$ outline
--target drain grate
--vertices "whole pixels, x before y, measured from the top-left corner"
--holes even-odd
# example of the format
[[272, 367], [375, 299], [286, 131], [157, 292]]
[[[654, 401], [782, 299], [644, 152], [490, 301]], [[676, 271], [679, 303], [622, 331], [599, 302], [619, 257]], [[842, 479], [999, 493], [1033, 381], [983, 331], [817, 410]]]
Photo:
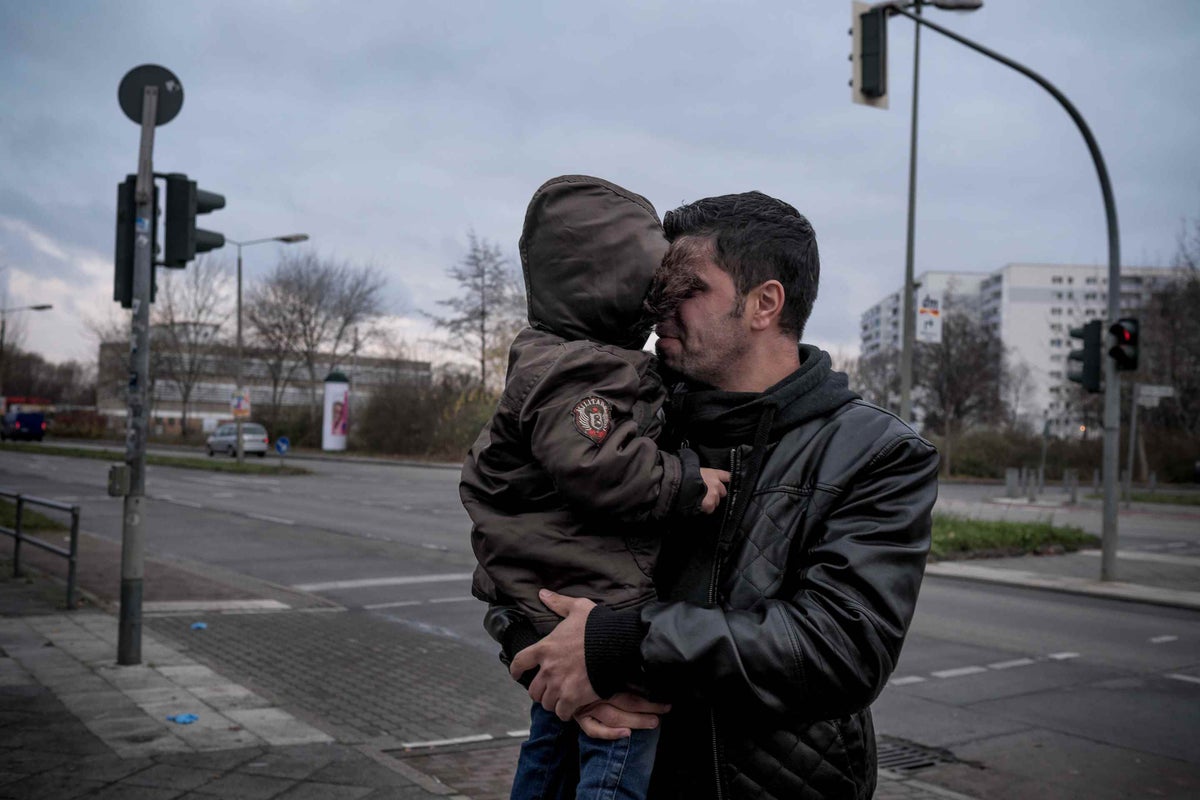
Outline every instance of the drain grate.
[[877, 761], [879, 768], [904, 773], [910, 773], [938, 765], [954, 763], [958, 761], [949, 751], [928, 747], [894, 737], [877, 737]]

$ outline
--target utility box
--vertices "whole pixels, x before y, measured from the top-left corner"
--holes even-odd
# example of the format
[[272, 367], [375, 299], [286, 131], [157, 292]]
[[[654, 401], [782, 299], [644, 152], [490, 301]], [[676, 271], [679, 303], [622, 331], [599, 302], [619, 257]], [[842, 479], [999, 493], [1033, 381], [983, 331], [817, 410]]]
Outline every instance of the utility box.
[[129, 495], [130, 483], [130, 475], [128, 466], [123, 464], [118, 465], [111, 465], [108, 474], [108, 495], [114, 497], [123, 497]]

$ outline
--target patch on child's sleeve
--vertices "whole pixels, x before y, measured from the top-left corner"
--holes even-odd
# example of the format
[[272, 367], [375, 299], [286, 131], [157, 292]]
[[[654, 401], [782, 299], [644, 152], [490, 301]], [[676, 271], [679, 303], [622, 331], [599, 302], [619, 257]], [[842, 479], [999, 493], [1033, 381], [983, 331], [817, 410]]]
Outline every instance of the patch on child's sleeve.
[[589, 396], [578, 403], [574, 408], [572, 414], [575, 426], [579, 432], [597, 445], [603, 442], [611, 429], [612, 415], [612, 407], [608, 401], [596, 396]]

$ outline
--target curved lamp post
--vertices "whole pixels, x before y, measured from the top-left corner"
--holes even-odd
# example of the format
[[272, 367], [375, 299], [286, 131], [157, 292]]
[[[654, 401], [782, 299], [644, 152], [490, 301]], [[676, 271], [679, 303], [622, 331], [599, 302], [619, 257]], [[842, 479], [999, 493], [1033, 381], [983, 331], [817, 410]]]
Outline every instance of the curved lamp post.
[[[292, 244], [306, 241], [310, 238], [307, 234], [299, 233], [244, 241], [237, 241], [226, 238], [226, 243], [237, 246], [237, 284], [236, 339], [237, 354], [236, 361], [236, 390], [242, 390], [243, 366], [242, 301], [243, 274], [242, 261], [242, 247], [273, 242]], [[236, 420], [236, 457], [239, 464], [244, 463], [244, 446], [242, 432], [243, 419], [239, 416]]]
[[[1027, 76], [1051, 94], [1068, 113], [1084, 138], [1098, 175], [1105, 209], [1109, 259], [1107, 309], [1109, 324], [1120, 316], [1120, 282], [1119, 237], [1115, 202], [1106, 166], [1098, 145], [1085, 120], [1072, 103], [1050, 82], [1032, 70], [986, 47], [928, 21], [906, 10], [907, 3], [895, 2], [876, 5], [890, 13], [905, 16], [921, 26], [926, 26], [962, 44]], [[1120, 379], [1114, 359], [1104, 358], [1105, 400], [1104, 408], [1103, 483], [1104, 488], [1102, 537], [1101, 580], [1116, 580], [1117, 518], [1117, 475], [1120, 417], [1119, 411]]]

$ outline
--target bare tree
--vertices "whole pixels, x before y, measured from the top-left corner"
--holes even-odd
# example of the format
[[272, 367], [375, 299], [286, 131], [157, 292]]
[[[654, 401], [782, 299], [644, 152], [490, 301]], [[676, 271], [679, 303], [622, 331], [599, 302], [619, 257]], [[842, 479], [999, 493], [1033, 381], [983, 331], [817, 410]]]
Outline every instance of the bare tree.
[[1022, 428], [1021, 403], [1026, 400], [1034, 385], [1032, 370], [1025, 361], [1014, 356], [1010, 360], [1003, 376], [1003, 386], [1004, 400], [1008, 410], [1008, 423], [1011, 429]]
[[856, 390], [869, 402], [894, 412], [899, 412], [900, 381], [899, 368], [899, 352], [893, 348], [887, 348], [873, 354], [860, 356], [851, 379], [851, 388]]
[[181, 434], [186, 439], [188, 435], [188, 411], [194, 389], [204, 376], [220, 372], [220, 364], [214, 362], [214, 346], [219, 342], [221, 330], [231, 315], [231, 284], [229, 272], [225, 264], [213, 258], [202, 256], [184, 270], [164, 269], [160, 271], [157, 297], [152, 310], [152, 352], [157, 351], [158, 379], [175, 387], [180, 396], [181, 408]]
[[1168, 385], [1175, 389], [1175, 396], [1162, 401], [1158, 408], [1147, 414], [1147, 419], [1165, 427], [1181, 429], [1193, 435], [1200, 435], [1200, 315], [1196, 314], [1200, 306], [1200, 219], [1196, 219], [1180, 236], [1177, 253], [1174, 260], [1175, 274], [1172, 282], [1153, 291], [1148, 305], [1141, 315], [1140, 369], [1135, 379], [1143, 382]]
[[499, 246], [478, 237], [473, 231], [468, 233], [468, 252], [460, 262], [447, 270], [447, 274], [458, 283], [461, 291], [458, 296], [437, 302], [453, 313], [449, 316], [428, 315], [435, 325], [451, 334], [450, 347], [478, 360], [480, 385], [487, 388], [490, 376], [503, 375], [503, 368], [496, 369], [497, 362], [503, 365], [510, 341], [524, 324], [524, 295], [515, 272], [501, 253]]
[[914, 382], [920, 393], [920, 403], [926, 410], [925, 423], [943, 435], [942, 460], [946, 476], [951, 474], [954, 441], [969, 425], [993, 423], [1002, 418], [1004, 411], [1002, 391], [1005, 381], [1005, 366], [1004, 347], [996, 332], [969, 314], [954, 310], [951, 298], [947, 298], [941, 344], [919, 343], [914, 353]]
[[367, 329], [358, 341], [359, 345], [372, 334], [368, 325], [382, 312], [382, 291], [386, 281], [375, 269], [322, 258], [311, 250], [284, 254], [272, 272], [249, 291], [246, 311], [255, 345], [263, 351], [273, 383], [273, 406], [276, 414], [284, 390], [299, 369], [304, 369], [310, 382], [312, 410], [315, 414], [320, 404], [318, 382], [324, 370], [334, 370], [354, 346], [352, 330], [361, 326]]

